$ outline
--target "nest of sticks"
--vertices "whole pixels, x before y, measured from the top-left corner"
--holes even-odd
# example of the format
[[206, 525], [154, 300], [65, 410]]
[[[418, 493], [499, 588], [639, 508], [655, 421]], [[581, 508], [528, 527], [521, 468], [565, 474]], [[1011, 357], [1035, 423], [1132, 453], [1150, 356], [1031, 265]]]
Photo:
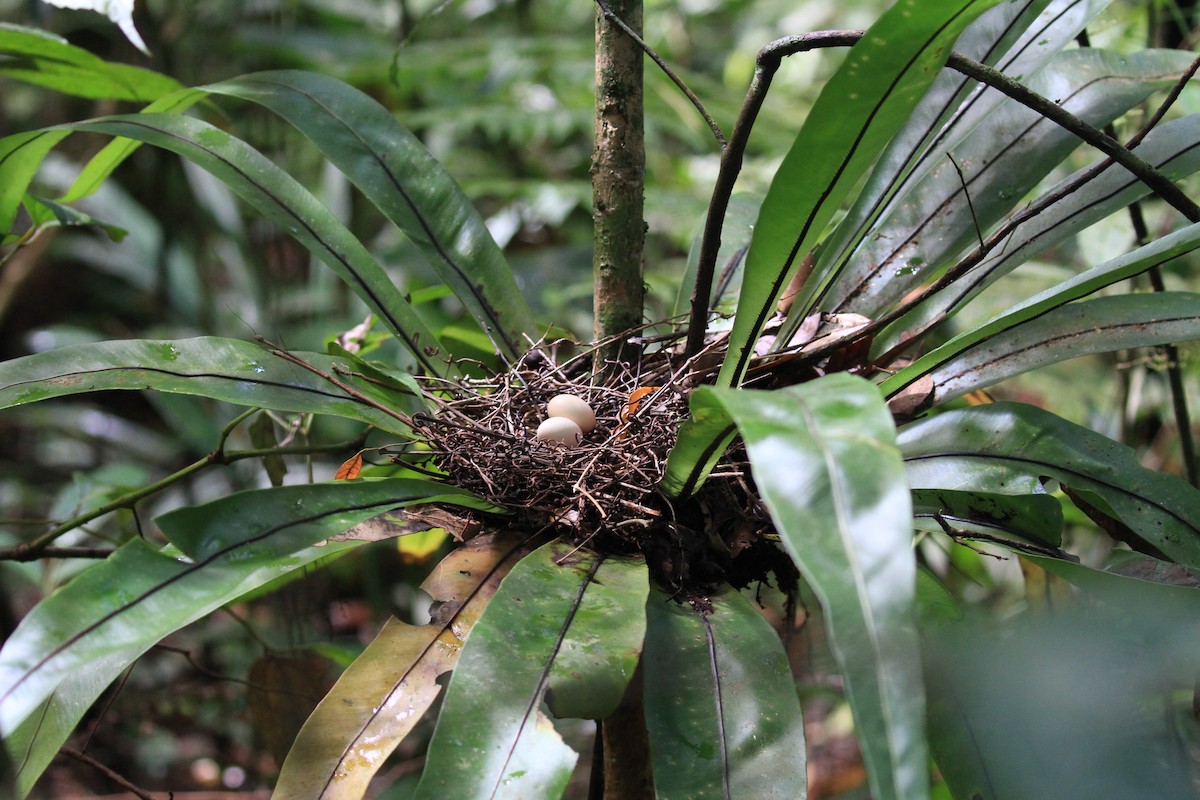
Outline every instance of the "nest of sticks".
[[[543, 349], [534, 349], [507, 372], [483, 378], [426, 384], [437, 411], [414, 418], [414, 425], [429, 442], [438, 465], [452, 483], [516, 513], [516, 524], [527, 530], [549, 532], [601, 553], [642, 554], [664, 584], [681, 589], [726, 582], [745, 586], [774, 572], [783, 590], [795, 581], [794, 566], [770, 541], [774, 530], [753, 486], [743, 450], [732, 447], [699, 494], [682, 503], [670, 503], [658, 490], [670, 451], [687, 416], [686, 375], [664, 352], [644, 357], [636, 370], [615, 366], [602, 383], [593, 382], [586, 353], [560, 364]], [[572, 394], [586, 401], [596, 413], [597, 427], [572, 449], [535, 438], [550, 398], [560, 394]]]

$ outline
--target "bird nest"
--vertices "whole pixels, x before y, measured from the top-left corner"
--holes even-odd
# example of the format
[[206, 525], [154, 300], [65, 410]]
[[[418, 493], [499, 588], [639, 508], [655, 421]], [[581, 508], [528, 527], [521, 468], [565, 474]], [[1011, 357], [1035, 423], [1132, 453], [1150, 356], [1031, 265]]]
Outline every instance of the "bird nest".
[[[637, 370], [615, 366], [602, 383], [592, 380], [584, 356], [559, 365], [541, 350], [534, 350], [507, 372], [484, 378], [432, 383], [427, 386], [437, 412], [416, 417], [413, 424], [429, 443], [438, 465], [451, 482], [513, 512], [522, 529], [549, 532], [599, 552], [643, 555], [664, 584], [680, 588], [727, 581], [744, 586], [773, 572], [783, 586], [794, 581], [794, 567], [770, 541], [773, 529], [750, 478], [743, 450], [734, 449], [726, 455], [700, 493], [684, 502], [671, 502], [658, 491], [669, 453], [687, 414], [686, 382], [665, 354], [644, 357]], [[595, 410], [596, 426], [574, 448], [539, 440], [536, 433], [552, 397], [562, 394], [578, 396]]]

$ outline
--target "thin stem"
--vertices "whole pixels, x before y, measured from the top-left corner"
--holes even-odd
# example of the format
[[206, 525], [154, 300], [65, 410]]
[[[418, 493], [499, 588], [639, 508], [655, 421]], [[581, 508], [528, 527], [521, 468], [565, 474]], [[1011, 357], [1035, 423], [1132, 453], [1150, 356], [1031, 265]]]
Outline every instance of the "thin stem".
[[154, 800], [153, 796], [101, 762], [85, 753], [64, 746], [59, 752], [96, 770], [113, 782], [142, 800]]
[[995, 69], [952, 52], [947, 66], [993, 88], [1059, 125], [1111, 158], [1137, 177], [1158, 196], [1177, 210], [1191, 222], [1200, 221], [1200, 207], [1168, 178], [1151, 165], [1132, 153], [1130, 149], [1095, 127], [1074, 116], [1055, 103], [1032, 91]]
[[594, 0], [606, 17], [616, 25], [640, 47], [646, 55], [650, 57], [685, 96], [700, 114], [712, 132], [719, 146], [724, 149], [726, 144], [724, 133], [699, 98], [659, 55], [646, 43], [642, 37], [625, 23], [622, 19], [612, 12], [605, 0]]
[[102, 557], [99, 551], [92, 552], [91, 548], [62, 548], [48, 549], [51, 542], [68, 532], [115, 511], [132, 508], [143, 499], [159, 492], [210, 465], [226, 465], [242, 460], [274, 455], [309, 455], [319, 453], [337, 453], [360, 446], [366, 434], [351, 441], [324, 445], [299, 446], [283, 448], [258, 448], [229, 452], [223, 450], [225, 439], [237, 424], [259, 410], [252, 409], [234, 419], [223, 431], [217, 448], [202, 458], [159, 480], [116, 498], [110, 502], [60, 523], [32, 540], [0, 549], [0, 560], [31, 561], [59, 552], [59, 557]]
[[[1200, 486], [1200, 478], [1191, 428], [1190, 415], [1183, 378], [1179, 350], [1174, 344], [1168, 343], [1161, 346], [1167, 361], [1166, 369], [1172, 400], [1172, 406], [1186, 477], [1193, 486]], [[1150, 237], [1140, 203], [1135, 202], [1128, 208], [1137, 243], [1141, 245], [1148, 243]], [[1161, 268], [1156, 265], [1147, 272], [1153, 291], [1161, 293], [1166, 290]]]

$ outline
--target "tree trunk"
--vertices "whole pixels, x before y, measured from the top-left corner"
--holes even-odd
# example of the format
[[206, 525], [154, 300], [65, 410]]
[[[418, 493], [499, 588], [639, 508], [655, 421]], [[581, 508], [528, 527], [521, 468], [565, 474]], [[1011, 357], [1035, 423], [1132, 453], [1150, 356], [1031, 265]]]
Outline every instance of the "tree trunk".
[[[596, 10], [595, 146], [591, 170], [593, 187], [594, 248], [594, 335], [599, 343], [640, 326], [643, 312], [643, 250], [646, 230], [643, 218], [644, 153], [643, 124], [642, 51], [635, 41], [606, 17], [602, 8]], [[638, 351], [620, 339], [596, 351], [596, 371], [605, 371], [607, 360], [633, 361]], [[640, 32], [642, 24], [642, 0], [613, 0], [607, 6], [634, 31]]]
[[652, 800], [655, 796], [652, 770], [649, 755], [649, 744], [643, 704], [642, 672], [640, 664], [631, 679], [620, 705], [611, 716], [601, 721], [596, 735], [602, 737], [604, 800]]

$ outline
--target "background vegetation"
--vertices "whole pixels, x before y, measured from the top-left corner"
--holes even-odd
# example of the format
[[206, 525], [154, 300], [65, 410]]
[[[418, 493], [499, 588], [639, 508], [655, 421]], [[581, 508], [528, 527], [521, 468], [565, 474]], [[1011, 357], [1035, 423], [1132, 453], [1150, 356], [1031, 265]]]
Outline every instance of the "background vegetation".
[[[136, 18], [153, 56], [145, 60], [101, 17], [16, 3], [0, 4], [2, 19], [52, 30], [107, 59], [151, 66], [190, 87], [269, 67], [306, 68], [347, 80], [398, 113], [480, 207], [539, 319], [582, 333], [590, 330], [591, 262], [592, 8], [564, 2], [322, 2], [146, 4]], [[221, 183], [164, 151], [144, 147], [105, 189], [78, 207], [127, 232], [121, 241], [95, 229], [47, 231], [0, 271], [0, 359], [75, 343], [139, 337], [262, 336], [293, 349], [321, 351], [330, 338], [362, 322], [366, 307], [288, 237], [244, 208]], [[388, 615], [420, 622], [428, 600], [417, 588], [434, 557], [411, 538], [362, 547], [328, 568], [282, 582], [178, 633], [143, 657], [88, 718], [71, 746], [148, 787], [255, 789], [272, 785], [292, 735], [334, 678], [369, 642]], [[9, 546], [48, 519], [68, 519], [165, 477], [209, 454], [230, 415], [229, 406], [188, 396], [113, 392], [5, 411], [0, 418], [0, 512]], [[880, 13], [876, 4], [690, 1], [646, 6], [648, 42], [701, 94], [719, 123], [730, 128], [759, 47], [778, 36], [825, 28], [864, 28]], [[647, 69], [648, 318], [670, 317], [720, 158], [707, 128], [663, 75]], [[1002, 386], [994, 394], [1043, 406], [1133, 446], [1145, 466], [1184, 475], [1161, 352], [1140, 350], [1073, 361]], [[406, 242], [289, 128], [251, 104], [222, 103], [229, 125], [313, 190], [390, 266], [411, 297], [435, 318], [459, 351], [486, 361], [492, 348]], [[821, 626], [805, 623], [787, 641], [806, 703], [812, 797], [865, 796], [865, 778]], [[98, 518], [57, 544], [97, 550], [126, 540], [161, 512], [247, 488], [330, 478], [347, 453], [344, 449], [269, 462], [250, 458], [178, 483], [137, 507]], [[756, 132], [740, 189], [761, 194], [839, 54], [791, 59], [780, 74]], [[1015, 561], [953, 546], [928, 552], [954, 593], [1001, 617], [1055, 594], [1029, 592]], [[963, 325], [1129, 248], [1134, 234], [1126, 218], [1113, 218], [993, 291]], [[138, 108], [137, 102], [66, 98], [7, 79], [0, 83], [0, 129], [5, 133]], [[4, 637], [33, 605], [87, 566], [81, 558], [0, 563]], [[54, 798], [113, 791], [116, 785], [90, 764], [60, 758], [35, 792]], [[1088, 30], [1094, 40], [1134, 49], [1150, 35], [1143, 4], [1116, 5]], [[355, 438], [354, 426], [324, 417], [310, 429], [281, 414], [277, 425], [299, 444], [335, 445]], [[104, 141], [76, 135], [40, 177], [64, 190], [72, 176], [68, 162], [85, 161]], [[1081, 513], [1068, 520], [1072, 549], [1098, 565], [1113, 546]], [[421, 763], [421, 738], [395, 755], [383, 776], [398, 798]], [[1061, 637], [1043, 630], [1003, 656], [1016, 665], [1038, 661]], [[1193, 285], [1185, 259], [1167, 273], [1173, 289]], [[1197, 369], [1185, 344], [1184, 373], [1194, 406]], [[1170, 213], [1154, 204], [1147, 212], [1151, 231], [1169, 225]], [[945, 651], [982, 653], [980, 662], [1001, 657], [969, 641]], [[233, 434], [237, 449], [259, 447], [252, 430]], [[1081, 661], [1095, 642], [1084, 629], [1073, 649]], [[1178, 110], [1196, 112], [1200, 99], [1188, 89]], [[408, 357], [386, 343], [379, 355], [402, 363]], [[1066, 732], [1041, 729], [1047, 751]], [[582, 767], [572, 791], [584, 796]], [[1048, 177], [1051, 184], [1087, 156]], [[1076, 664], [1071, 675], [1086, 679], [1086, 664]], [[1151, 637], [1144, 628], [1120, 635]]]

